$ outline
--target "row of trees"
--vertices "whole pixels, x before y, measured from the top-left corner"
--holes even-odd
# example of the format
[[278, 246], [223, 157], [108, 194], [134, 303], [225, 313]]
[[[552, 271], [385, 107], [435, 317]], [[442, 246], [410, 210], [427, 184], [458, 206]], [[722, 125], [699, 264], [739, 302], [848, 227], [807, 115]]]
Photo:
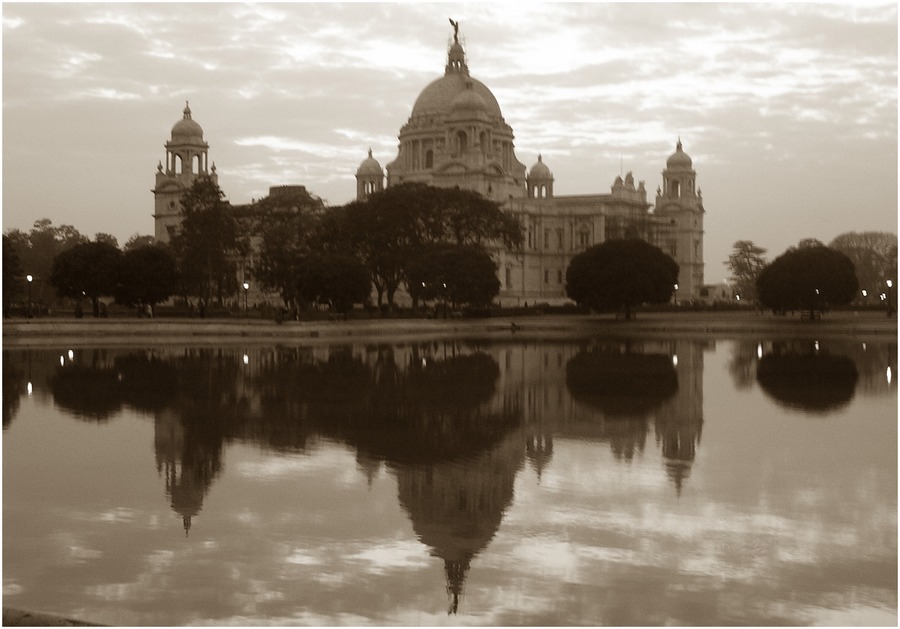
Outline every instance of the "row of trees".
[[287, 309], [319, 302], [342, 312], [368, 299], [374, 286], [378, 305], [394, 306], [396, 291], [404, 285], [415, 302], [439, 299], [453, 305], [488, 305], [499, 292], [496, 267], [486, 247], [493, 242], [514, 250], [521, 247], [523, 236], [519, 221], [500, 210], [499, 205], [472, 191], [436, 188], [420, 184], [399, 185], [357, 202], [326, 210], [324, 202], [301, 188], [284, 190], [249, 206], [232, 207], [212, 178], [200, 177], [182, 199], [182, 222], [169, 247], [154, 245], [152, 237], [135, 238], [120, 252], [113, 238], [100, 234], [92, 242], [69, 226], [52, 230], [49, 221], [37, 223], [30, 235], [14, 232], [4, 236], [4, 272], [12, 274], [4, 282], [5, 305], [15, 295], [5, 287], [14, 287], [23, 267], [47, 279], [55, 291], [50, 300], [62, 297], [91, 299], [96, 316], [101, 296], [109, 296], [124, 304], [156, 304], [173, 295], [219, 304], [239, 292], [239, 277], [253, 280], [260, 289], [278, 294]]
[[[847, 232], [836, 237], [827, 245], [828, 249], [841, 253], [847, 257], [853, 265], [859, 288], [874, 296], [881, 292], [887, 279], [897, 278], [898, 242], [897, 235], [884, 232]], [[746, 301], [758, 301], [757, 281], [762, 271], [768, 264], [766, 257], [767, 250], [750, 241], [742, 240], [734, 243], [733, 250], [725, 264], [730, 273], [730, 279], [736, 291]], [[786, 252], [824, 246], [824, 243], [814, 239], [804, 239], [796, 246]]]

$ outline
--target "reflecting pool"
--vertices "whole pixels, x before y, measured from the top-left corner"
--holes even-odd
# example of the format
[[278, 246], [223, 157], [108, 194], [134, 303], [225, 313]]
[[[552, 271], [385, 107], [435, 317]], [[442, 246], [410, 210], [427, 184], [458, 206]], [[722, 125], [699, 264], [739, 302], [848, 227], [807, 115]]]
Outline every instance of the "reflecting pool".
[[896, 344], [853, 340], [590, 340], [545, 342], [465, 340], [373, 344], [12, 350], [3, 351], [3, 605], [116, 625], [666, 625], [897, 625], [897, 427]]

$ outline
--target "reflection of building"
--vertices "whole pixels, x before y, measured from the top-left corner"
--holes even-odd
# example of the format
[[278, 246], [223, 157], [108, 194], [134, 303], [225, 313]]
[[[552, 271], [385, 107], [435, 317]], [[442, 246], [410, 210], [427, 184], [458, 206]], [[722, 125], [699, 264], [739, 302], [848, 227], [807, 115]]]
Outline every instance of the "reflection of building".
[[[457, 34], [449, 48], [444, 75], [426, 86], [413, 105], [409, 120], [400, 128], [398, 156], [383, 169], [370, 150], [356, 172], [358, 200], [387, 187], [409, 182], [474, 190], [495, 201], [519, 219], [525, 231], [524, 253], [494, 250], [501, 287], [499, 299], [504, 303], [566, 302], [564, 273], [572, 257], [590, 246], [615, 238], [638, 237], [653, 243], [675, 259], [680, 267], [678, 297], [698, 298], [703, 284], [703, 203], [692, 162], [679, 139], [662, 172], [662, 181], [653, 203], [648, 202], [644, 181], [636, 183], [631, 173], [616, 178], [608, 193], [557, 195], [554, 191], [555, 177], [541, 154], [529, 171], [516, 157], [512, 127], [504, 120], [498, 102], [488, 87], [470, 75], [464, 49]], [[158, 164], [155, 189], [155, 239], [167, 243], [180, 222], [180, 198], [199, 174], [216, 177], [215, 165], [208, 167], [208, 147], [199, 124], [192, 119], [190, 108], [185, 107], [182, 119], [175, 124], [166, 147], [166, 165]]]
[[[670, 479], [679, 494], [688, 474], [699, 442], [703, 420], [703, 346], [695, 341], [610, 342], [606, 350], [662, 356], [671, 361], [677, 380], [677, 391], [648, 410], [640, 410], [648, 404], [646, 399], [635, 397], [633, 406], [638, 410], [637, 416], [601, 410], [575, 400], [566, 385], [566, 367], [575, 356], [586, 349], [584, 345], [548, 343], [501, 345], [494, 350], [501, 372], [498, 388], [505, 404], [520, 404], [528, 436], [526, 443], [527, 458], [539, 474], [548, 464], [553, 453], [553, 439], [570, 438], [607, 443], [616, 457], [627, 460], [644, 450], [650, 429], [654, 430]], [[629, 404], [625, 395], [616, 400], [617, 405]]]
[[515, 478], [524, 458], [521, 432], [515, 431], [495, 447], [471, 459], [433, 464], [399, 466], [395, 468], [400, 503], [409, 514], [414, 530], [421, 541], [429, 547], [434, 555], [443, 560], [451, 599], [449, 611], [455, 613], [462, 593], [467, 572], [472, 558], [486, 547], [499, 528], [504, 512], [512, 503]]

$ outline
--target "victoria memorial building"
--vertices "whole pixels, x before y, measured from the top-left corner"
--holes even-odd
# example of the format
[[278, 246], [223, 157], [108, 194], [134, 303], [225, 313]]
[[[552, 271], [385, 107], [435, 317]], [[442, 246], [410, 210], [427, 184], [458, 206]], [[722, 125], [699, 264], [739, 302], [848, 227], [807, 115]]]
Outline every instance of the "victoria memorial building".
[[[370, 151], [356, 172], [356, 198], [361, 200], [385, 187], [408, 182], [471, 189], [500, 204], [502, 209], [518, 217], [525, 233], [523, 252], [493, 250], [501, 287], [498, 299], [503, 305], [566, 303], [565, 274], [571, 258], [590, 246], [615, 238], [637, 237], [654, 244], [675, 259], [680, 268], [677, 299], [699, 298], [703, 284], [703, 203], [692, 162], [679, 139], [674, 152], [667, 158], [653, 204], [648, 201], [644, 181], [636, 183], [631, 173], [615, 178], [608, 193], [554, 195], [554, 175], [540, 154], [529, 169], [516, 157], [513, 130], [503, 117], [499, 103], [487, 86], [471, 76], [456, 24], [443, 75], [427, 85], [417, 97], [408, 120], [399, 128], [399, 152], [384, 168]], [[217, 178], [215, 165], [208, 166], [208, 145], [203, 139], [203, 131], [186, 106], [182, 119], [173, 126], [166, 148], [166, 163], [158, 165], [155, 186], [155, 239], [167, 243], [180, 222], [180, 198], [199, 174]]]

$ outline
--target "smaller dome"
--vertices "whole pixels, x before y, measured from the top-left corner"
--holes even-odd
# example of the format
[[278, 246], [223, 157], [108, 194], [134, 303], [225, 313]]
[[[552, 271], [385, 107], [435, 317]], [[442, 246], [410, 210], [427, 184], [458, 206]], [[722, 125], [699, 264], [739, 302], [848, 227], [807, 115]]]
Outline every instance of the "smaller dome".
[[383, 172], [382, 168], [377, 160], [373, 157], [371, 148], [369, 148], [367, 158], [363, 160], [358, 169], [357, 176], [366, 175], [375, 175], [382, 176]]
[[487, 102], [474, 90], [472, 81], [467, 81], [465, 89], [456, 95], [452, 100], [450, 106], [451, 113], [475, 113], [487, 111]]
[[192, 119], [189, 105], [186, 101], [185, 109], [183, 111], [183, 118], [176, 123], [172, 128], [171, 133], [172, 140], [198, 140], [202, 141], [203, 133], [202, 127]]
[[551, 172], [545, 163], [543, 163], [541, 154], [539, 154], [537, 163], [532, 166], [529, 173], [529, 179], [552, 179], [553, 177]]
[[692, 160], [682, 149], [682, 144], [680, 138], [679, 139], [676, 146], [676, 151], [667, 160], [666, 164], [668, 169], [690, 169], [692, 166]]

